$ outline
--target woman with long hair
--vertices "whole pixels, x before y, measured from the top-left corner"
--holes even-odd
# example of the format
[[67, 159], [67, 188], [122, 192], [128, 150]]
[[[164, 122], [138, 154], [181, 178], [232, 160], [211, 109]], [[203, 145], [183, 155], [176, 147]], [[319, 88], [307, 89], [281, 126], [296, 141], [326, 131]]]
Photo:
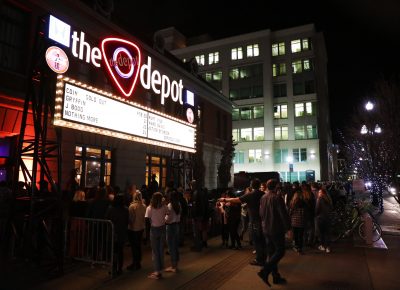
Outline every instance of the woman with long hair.
[[305, 220], [305, 204], [301, 190], [297, 190], [294, 194], [290, 204], [289, 210], [289, 214], [291, 222], [291, 226], [293, 231], [294, 243], [294, 250], [300, 254], [304, 253], [303, 252], [303, 239]]
[[162, 278], [161, 272], [164, 266], [164, 244], [166, 233], [165, 221], [165, 217], [167, 212], [167, 208], [164, 202], [162, 193], [157, 192], [152, 195], [150, 203], [146, 210], [145, 218], [149, 219], [150, 227], [150, 239], [152, 251], [152, 257], [154, 268], [154, 272], [148, 275], [148, 278], [154, 279], [158, 279]]
[[320, 239], [321, 245], [317, 248], [322, 251], [326, 251], [327, 254], [331, 252], [329, 244], [330, 216], [329, 216], [332, 209], [332, 201], [330, 197], [325, 189], [320, 189], [318, 193], [318, 198], [316, 204], [316, 221]]
[[146, 207], [142, 198], [142, 194], [139, 190], [135, 190], [137, 191], [132, 195], [132, 201], [129, 207], [129, 214], [128, 237], [131, 248], [132, 256], [132, 263], [126, 268], [129, 270], [137, 270], [141, 268], [142, 253], [141, 244], [143, 234], [145, 226], [145, 217]]
[[165, 269], [165, 271], [170, 272], [177, 273], [177, 267], [179, 259], [179, 237], [180, 217], [182, 209], [179, 201], [179, 197], [177, 191], [173, 191], [169, 193], [170, 199], [167, 208], [167, 213], [165, 218], [166, 222], [166, 228], [167, 242], [170, 255], [171, 259], [171, 266]]

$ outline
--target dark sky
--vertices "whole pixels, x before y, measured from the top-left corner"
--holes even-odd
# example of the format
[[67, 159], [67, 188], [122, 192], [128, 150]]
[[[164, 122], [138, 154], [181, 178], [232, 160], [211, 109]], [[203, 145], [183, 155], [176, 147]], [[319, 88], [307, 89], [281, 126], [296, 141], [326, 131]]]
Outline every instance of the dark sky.
[[160, 1], [150, 0], [140, 1], [114, 0], [115, 9], [113, 20], [131, 32], [152, 39], [152, 34], [159, 29], [174, 26], [187, 37], [196, 36], [207, 33], [216, 39], [266, 29], [277, 30], [305, 24], [314, 23], [319, 31], [324, 32], [328, 56], [328, 75], [331, 112], [332, 132], [345, 125], [347, 116], [351, 114], [351, 109], [370, 93], [374, 80], [399, 75], [400, 53], [400, 47], [397, 42], [400, 35], [400, 0], [356, 0], [282, 1], [257, 0], [249, 1], [231, 1], [205, 0], [201, 1], [179, 0]]

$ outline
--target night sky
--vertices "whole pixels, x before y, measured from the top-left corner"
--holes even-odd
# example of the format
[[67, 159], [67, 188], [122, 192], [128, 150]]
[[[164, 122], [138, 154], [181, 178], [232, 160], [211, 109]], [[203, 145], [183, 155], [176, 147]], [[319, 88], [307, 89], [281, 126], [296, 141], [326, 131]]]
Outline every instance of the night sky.
[[300, 25], [312, 23], [316, 25], [317, 31], [324, 32], [328, 56], [328, 74], [331, 114], [332, 131], [335, 135], [336, 130], [344, 127], [354, 106], [358, 106], [362, 99], [367, 97], [373, 86], [373, 81], [399, 75], [399, 54], [400, 47], [397, 42], [400, 35], [400, 0], [360, 0], [280, 1], [218, 1], [214, 0], [192, 1], [158, 1], [150, 0], [142, 1], [114, 0], [114, 12], [112, 20], [133, 34], [150, 40], [156, 30], [172, 26], [176, 28], [187, 37], [209, 34], [215, 39], [266, 29], [278, 30]]

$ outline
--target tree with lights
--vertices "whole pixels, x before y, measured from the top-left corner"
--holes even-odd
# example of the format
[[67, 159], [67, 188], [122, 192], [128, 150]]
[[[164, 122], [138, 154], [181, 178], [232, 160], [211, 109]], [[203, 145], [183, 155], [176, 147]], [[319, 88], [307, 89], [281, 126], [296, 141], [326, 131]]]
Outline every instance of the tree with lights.
[[353, 120], [343, 136], [344, 150], [349, 164], [353, 171], [358, 176], [366, 181], [372, 182], [370, 190], [373, 204], [378, 207], [381, 213], [383, 210], [383, 193], [400, 172], [400, 153], [398, 149], [400, 142], [400, 87], [398, 81], [393, 81], [382, 80], [375, 83], [375, 87], [370, 98], [363, 109], [359, 109], [355, 112]]

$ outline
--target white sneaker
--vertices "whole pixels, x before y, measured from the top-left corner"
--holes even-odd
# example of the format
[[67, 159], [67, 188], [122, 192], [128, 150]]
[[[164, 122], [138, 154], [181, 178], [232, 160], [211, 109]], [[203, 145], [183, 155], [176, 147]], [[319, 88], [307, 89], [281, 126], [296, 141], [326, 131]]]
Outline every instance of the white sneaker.
[[326, 249], [326, 253], [330, 253], [331, 251], [329, 247], [326, 247], [325, 251]]
[[324, 246], [320, 245], [319, 247], [318, 245], [318, 249], [321, 251], [325, 251], [326, 250]]

